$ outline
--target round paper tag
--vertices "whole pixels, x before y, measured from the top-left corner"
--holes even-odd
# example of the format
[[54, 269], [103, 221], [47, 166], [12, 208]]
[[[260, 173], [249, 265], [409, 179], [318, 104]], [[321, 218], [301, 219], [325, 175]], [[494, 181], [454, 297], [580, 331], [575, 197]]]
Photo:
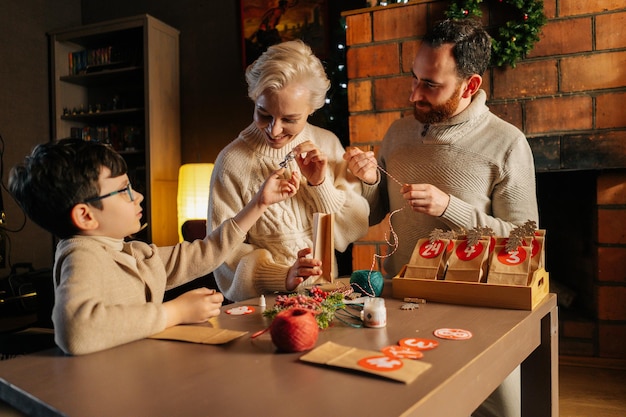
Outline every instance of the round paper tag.
[[238, 307], [234, 307], [227, 310], [226, 311], [227, 314], [234, 315], [244, 315], [252, 313], [255, 311], [254, 307], [250, 306], [240, 306]]
[[443, 339], [458, 340], [466, 340], [471, 338], [472, 334], [470, 331], [461, 329], [442, 328], [434, 331], [435, 336]]
[[420, 350], [430, 350], [436, 348], [438, 345], [438, 341], [429, 339], [419, 338], [404, 338], [397, 343], [401, 346], [411, 347]]
[[403, 363], [400, 359], [387, 356], [373, 356], [363, 358], [358, 361], [358, 365], [364, 368], [377, 371], [383, 372], [394, 371], [403, 367]]
[[414, 347], [406, 346], [391, 345], [381, 349], [382, 353], [390, 357], [395, 358], [418, 359], [422, 358], [424, 356], [422, 352], [418, 349]]

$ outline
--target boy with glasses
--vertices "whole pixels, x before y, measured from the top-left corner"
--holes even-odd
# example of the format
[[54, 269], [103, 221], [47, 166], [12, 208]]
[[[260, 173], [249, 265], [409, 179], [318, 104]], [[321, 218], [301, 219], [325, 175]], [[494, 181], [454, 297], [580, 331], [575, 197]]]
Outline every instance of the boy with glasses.
[[243, 242], [249, 229], [270, 205], [284, 200], [296, 194], [300, 180], [297, 174], [288, 179], [283, 179], [284, 168], [272, 173], [247, 205], [237, 214], [201, 240], [180, 243], [174, 246], [160, 247], [142, 242], [123, 240], [141, 230], [143, 195], [131, 188], [124, 159], [107, 145], [75, 139], [38, 145], [26, 159], [10, 171], [9, 190], [23, 210], [34, 222], [60, 239], [56, 249], [54, 271], [55, 301], [52, 315], [55, 331], [55, 342], [66, 353], [78, 355], [98, 351], [147, 337], [178, 324], [204, 322], [220, 313], [223, 296], [214, 290], [205, 288], [191, 290], [170, 301], [163, 302], [164, 291], [207, 274], [220, 265], [231, 250]]

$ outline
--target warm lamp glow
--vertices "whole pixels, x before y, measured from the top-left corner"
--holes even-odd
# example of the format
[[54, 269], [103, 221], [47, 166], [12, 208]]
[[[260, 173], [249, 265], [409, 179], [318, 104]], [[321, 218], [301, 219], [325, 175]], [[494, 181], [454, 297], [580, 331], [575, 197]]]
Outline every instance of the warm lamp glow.
[[185, 221], [192, 219], [207, 219], [210, 180], [214, 164], [210, 163], [194, 163], [182, 165], [179, 170], [177, 204], [178, 218], [178, 231], [180, 241], [183, 241], [182, 232], [182, 226]]

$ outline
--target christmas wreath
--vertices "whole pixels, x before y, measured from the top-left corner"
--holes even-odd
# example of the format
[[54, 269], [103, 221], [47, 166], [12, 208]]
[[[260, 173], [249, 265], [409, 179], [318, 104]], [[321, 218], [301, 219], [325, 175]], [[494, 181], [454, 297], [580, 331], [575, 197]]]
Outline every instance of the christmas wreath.
[[[492, 64], [499, 67], [509, 64], [513, 69], [518, 60], [525, 57], [539, 39], [540, 28], [546, 23], [546, 18], [543, 12], [543, 1], [517, 0], [497, 0], [498, 3], [514, 6], [515, 19], [509, 21], [498, 27], [497, 34], [492, 35]], [[482, 13], [480, 6], [481, 0], [461, 0], [452, 2], [446, 13], [446, 17], [457, 19], [472, 17], [480, 17]]]

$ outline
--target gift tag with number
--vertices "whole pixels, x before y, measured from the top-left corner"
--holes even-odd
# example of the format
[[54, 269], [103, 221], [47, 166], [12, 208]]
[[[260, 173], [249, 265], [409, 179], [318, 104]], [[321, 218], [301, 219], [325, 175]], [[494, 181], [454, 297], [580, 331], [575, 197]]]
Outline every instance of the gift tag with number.
[[441, 328], [434, 331], [435, 336], [443, 339], [458, 340], [465, 340], [469, 339], [473, 336], [471, 332], [467, 330], [461, 329]]
[[422, 352], [417, 348], [409, 346], [405, 346], [391, 345], [383, 348], [381, 352], [387, 356], [394, 358], [416, 359], [420, 359], [424, 356]]
[[437, 347], [439, 343], [435, 340], [420, 338], [404, 338], [398, 342], [400, 346], [404, 346], [411, 347], [415, 348], [419, 350], [429, 350], [433, 349]]
[[250, 306], [240, 306], [238, 307], [234, 307], [227, 310], [226, 311], [227, 314], [234, 315], [244, 315], [253, 313], [255, 311], [254, 307]]

